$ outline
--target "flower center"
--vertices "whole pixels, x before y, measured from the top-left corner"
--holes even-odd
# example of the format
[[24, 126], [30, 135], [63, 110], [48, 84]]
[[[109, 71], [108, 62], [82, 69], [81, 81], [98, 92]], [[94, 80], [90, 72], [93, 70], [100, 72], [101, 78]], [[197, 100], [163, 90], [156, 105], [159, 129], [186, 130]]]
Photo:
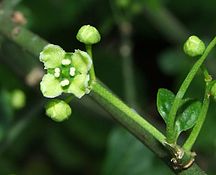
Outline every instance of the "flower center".
[[76, 70], [71, 63], [71, 60], [68, 58], [62, 60], [61, 65], [60, 67], [55, 68], [53, 73], [55, 77], [56, 78], [60, 81], [60, 85], [63, 87], [67, 87], [73, 79], [76, 73]]

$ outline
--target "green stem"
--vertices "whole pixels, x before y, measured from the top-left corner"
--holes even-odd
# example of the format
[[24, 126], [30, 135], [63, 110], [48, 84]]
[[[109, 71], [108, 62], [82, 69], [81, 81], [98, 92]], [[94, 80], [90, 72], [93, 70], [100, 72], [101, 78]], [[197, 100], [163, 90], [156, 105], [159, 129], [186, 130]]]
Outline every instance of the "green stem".
[[[1, 19], [2, 16], [0, 14], [0, 34], [1, 34], [9, 39], [18, 45], [26, 51], [27, 51], [36, 57], [39, 57], [39, 55], [41, 51], [48, 43], [43, 39], [36, 35], [30, 31], [23, 27], [17, 26], [8, 19], [6, 18]], [[36, 43], [38, 44], [35, 44]]]
[[[90, 85], [91, 83], [92, 82], [96, 80], [94, 68], [94, 67], [93, 63], [92, 66], [90, 70], [90, 82], [91, 80]], [[86, 50], [90, 57], [91, 57], [92, 61], [93, 61], [92, 47], [92, 45], [86, 45]]]
[[160, 3], [159, 3], [155, 6], [152, 5], [148, 3], [145, 3], [145, 6], [143, 6], [144, 14], [155, 27], [161, 34], [165, 36], [165, 38], [170, 40], [172, 42], [179, 43], [183, 42], [186, 37], [187, 37], [189, 33], [187, 30], [177, 18], [165, 7]]
[[121, 13], [121, 11], [118, 6], [116, 6], [114, 2], [110, 0], [110, 5], [115, 23], [119, 28], [121, 38], [120, 49], [120, 54], [122, 58], [122, 70], [124, 83], [124, 87], [125, 93], [124, 91], [126, 101], [128, 104], [135, 108], [137, 108], [136, 95], [136, 91], [134, 73], [133, 58], [132, 54], [133, 46], [131, 41], [132, 31], [132, 25], [129, 19], [125, 13]]
[[204, 76], [206, 84], [207, 83], [211, 81], [212, 81], [212, 77], [209, 73], [206, 67], [202, 65], [202, 68], [201, 66]]
[[113, 115], [115, 119], [125, 126], [129, 127], [129, 130], [134, 133], [139, 137], [143, 137], [142, 136], [145, 130], [148, 132], [161, 143], [164, 144], [165, 140], [165, 136], [152, 125], [143, 118], [135, 111], [124, 103], [117, 97], [114, 95], [101, 84], [96, 81], [94, 85], [93, 86], [92, 92], [93, 92], [92, 96], [107, 110]]
[[130, 22], [126, 20], [120, 23], [119, 22], [119, 27], [121, 35], [121, 41], [120, 52], [122, 59], [122, 69], [124, 81], [125, 94], [126, 100], [131, 106], [135, 108], [137, 107], [136, 100], [136, 91], [134, 75], [134, 70], [132, 54], [132, 50], [133, 48], [131, 40], [132, 30], [132, 26]]
[[92, 45], [86, 45], [86, 50], [90, 57], [92, 58], [93, 57], [92, 50]]
[[14, 10], [14, 8], [23, 0], [3, 0], [1, 6], [2, 4], [2, 7], [6, 13], [8, 12], [12, 12], [10, 11]]
[[[43, 99], [42, 100], [36, 101], [34, 102], [34, 106], [33, 106], [27, 111], [26, 111], [24, 116], [19, 116], [21, 119], [17, 121], [12, 124], [11, 125], [8, 129], [3, 141], [0, 144], [0, 157], [4, 151], [8, 148], [13, 148], [14, 145], [13, 144], [16, 139], [20, 136], [21, 138], [20, 134], [29, 126], [32, 119], [39, 115], [39, 112], [40, 114], [42, 110], [45, 103]], [[27, 130], [26, 132], [28, 132]]]
[[121, 124], [133, 134], [141, 141], [144, 143], [154, 152], [162, 159], [166, 162], [176, 174], [183, 175], [196, 175], [194, 174], [206, 175], [197, 165], [196, 163], [193, 163], [193, 165], [187, 169], [183, 170], [179, 172], [175, 171], [170, 163], [170, 158], [167, 154], [167, 152], [163, 152], [162, 146], [161, 148], [152, 138], [152, 136], [156, 139], [161, 143], [164, 144], [165, 142], [165, 136], [153, 126], [144, 119], [138, 114], [121, 101], [119, 98], [114, 95], [103, 85], [97, 81], [96, 81], [90, 94], [93, 98], [96, 101], [107, 111], [112, 114], [113, 118], [119, 122]]
[[211, 50], [212, 50], [216, 43], [216, 36], [210, 43], [206, 49], [204, 53], [201, 57], [194, 65], [188, 74], [181, 86], [175, 98], [171, 109], [169, 115], [167, 123], [167, 142], [170, 143], [174, 143], [175, 139], [174, 128], [175, 119], [177, 111], [179, 107], [180, 103], [186, 92], [190, 84], [201, 66], [209, 54]]
[[70, 95], [67, 97], [66, 98], [64, 101], [69, 104], [72, 100], [74, 97], [73, 95]]
[[193, 129], [186, 141], [184, 145], [183, 146], [184, 150], [189, 151], [193, 148], [192, 147], [194, 144], [199, 134], [204, 122], [208, 111], [210, 100], [210, 91], [209, 84], [207, 81], [206, 86], [206, 87], [203, 103], [200, 114], [199, 113], [198, 119], [194, 127], [193, 128]]

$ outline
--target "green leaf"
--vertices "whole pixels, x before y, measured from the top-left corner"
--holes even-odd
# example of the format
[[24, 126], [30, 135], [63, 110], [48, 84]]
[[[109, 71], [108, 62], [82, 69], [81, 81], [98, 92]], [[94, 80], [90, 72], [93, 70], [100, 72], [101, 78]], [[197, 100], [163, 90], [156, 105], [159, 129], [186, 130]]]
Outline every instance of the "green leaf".
[[80, 167], [84, 166], [85, 155], [81, 150], [80, 152], [79, 147], [77, 147], [75, 142], [70, 142], [70, 141], [66, 135], [62, 132], [63, 130], [58, 128], [52, 127], [53, 128], [49, 128], [47, 134], [47, 148], [49, 153], [54, 161], [56, 161], [58, 165], [59, 166], [64, 168], [64, 170], [69, 170], [77, 168], [75, 167]]
[[176, 121], [175, 126], [177, 136], [183, 131], [185, 131], [193, 127], [196, 122], [199, 115], [201, 109], [202, 103], [198, 101], [195, 102], [190, 105], [181, 113]]
[[162, 72], [166, 74], [167, 75], [178, 75], [178, 76], [186, 72], [187, 72], [190, 67], [190, 60], [186, 59], [188, 57], [181, 51], [177, 50], [173, 48], [169, 48], [171, 49], [166, 50], [160, 54], [158, 60], [158, 64]]
[[161, 161], [148, 149], [138, 140], [132, 135], [125, 130], [121, 128], [117, 128], [112, 131], [108, 143], [108, 147], [107, 154], [102, 171], [102, 175], [138, 175], [149, 174], [153, 175], [164, 174], [169, 175], [173, 174], [163, 163], [162, 161]]
[[158, 91], [157, 96], [157, 109], [163, 119], [164, 119], [165, 123], [167, 122], [167, 118], [168, 116], [172, 105], [175, 97], [174, 93], [169, 90], [162, 88], [161, 87]]

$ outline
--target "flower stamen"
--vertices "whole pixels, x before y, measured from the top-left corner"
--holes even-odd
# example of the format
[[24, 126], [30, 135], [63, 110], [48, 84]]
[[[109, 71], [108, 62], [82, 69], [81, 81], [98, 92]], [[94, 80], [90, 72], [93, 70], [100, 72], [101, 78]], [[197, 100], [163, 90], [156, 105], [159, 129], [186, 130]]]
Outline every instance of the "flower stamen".
[[61, 72], [60, 68], [55, 68], [54, 72], [54, 76], [57, 78], [60, 77], [60, 70]]
[[75, 70], [77, 70], [73, 67], [71, 67], [70, 70], [69, 74], [73, 77], [75, 74]]
[[65, 79], [61, 81], [60, 84], [63, 88], [64, 87], [68, 85], [70, 84], [68, 83], [70, 83], [68, 79]]
[[71, 64], [71, 60], [69, 59], [63, 59], [61, 63], [63, 63], [61, 64], [66, 66]]

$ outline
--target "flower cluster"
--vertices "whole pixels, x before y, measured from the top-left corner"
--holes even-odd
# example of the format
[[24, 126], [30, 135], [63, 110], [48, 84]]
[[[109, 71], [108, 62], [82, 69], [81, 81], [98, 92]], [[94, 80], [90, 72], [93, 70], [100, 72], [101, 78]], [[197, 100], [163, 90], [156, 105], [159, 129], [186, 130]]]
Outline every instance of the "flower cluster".
[[47, 74], [45, 74], [40, 84], [41, 91], [44, 96], [48, 98], [54, 98], [60, 95], [64, 92], [65, 93], [70, 93], [74, 95], [79, 98], [86, 94], [90, 92], [90, 88], [89, 81], [90, 80], [89, 71], [92, 65], [92, 61], [90, 57], [87, 53], [83, 51], [77, 50], [73, 53], [67, 53], [60, 47], [56, 45], [48, 44], [43, 50], [40, 54], [40, 61], [44, 63], [44, 66], [47, 70]]
[[[88, 47], [87, 52], [77, 50], [73, 53], [69, 52], [65, 52], [62, 48], [56, 45], [49, 44], [44, 48], [40, 54], [40, 61], [44, 63], [44, 69], [48, 71], [43, 77], [40, 86], [41, 91], [44, 96], [48, 98], [54, 98], [64, 93], [72, 94], [78, 98], [80, 98], [86, 94], [90, 93], [92, 83], [94, 82], [95, 78], [94, 70], [92, 62], [91, 53], [91, 45], [96, 43], [100, 41], [100, 35], [96, 28], [92, 26], [88, 25], [83, 25], [80, 29], [77, 34], [77, 39]], [[46, 114], [54, 120], [57, 121], [62, 121], [66, 119], [71, 115], [72, 111], [69, 105], [69, 101], [65, 100], [53, 99], [46, 105]]]

